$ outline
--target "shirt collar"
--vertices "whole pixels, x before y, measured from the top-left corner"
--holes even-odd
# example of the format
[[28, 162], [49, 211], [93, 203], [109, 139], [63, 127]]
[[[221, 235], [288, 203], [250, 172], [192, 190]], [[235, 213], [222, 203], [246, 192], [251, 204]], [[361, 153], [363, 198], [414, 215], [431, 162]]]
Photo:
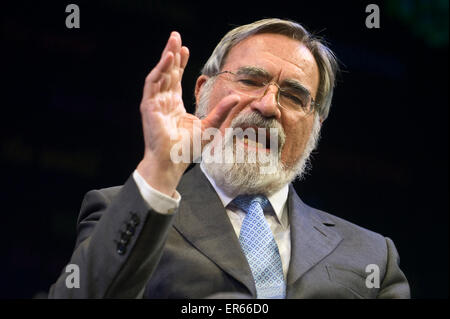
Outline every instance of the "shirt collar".
[[[271, 204], [277, 218], [280, 223], [283, 227], [286, 227], [288, 223], [288, 219], [287, 216], [283, 216], [283, 213], [288, 210], [284, 209], [287, 202], [288, 195], [289, 191], [289, 187], [287, 183], [286, 185], [277, 191], [268, 196], [268, 199]], [[227, 195], [215, 182], [207, 173], [203, 166], [203, 162], [201, 162], [200, 165], [201, 170], [210, 182], [213, 187], [218, 195], [224, 207], [226, 207], [232, 202], [234, 198]]]

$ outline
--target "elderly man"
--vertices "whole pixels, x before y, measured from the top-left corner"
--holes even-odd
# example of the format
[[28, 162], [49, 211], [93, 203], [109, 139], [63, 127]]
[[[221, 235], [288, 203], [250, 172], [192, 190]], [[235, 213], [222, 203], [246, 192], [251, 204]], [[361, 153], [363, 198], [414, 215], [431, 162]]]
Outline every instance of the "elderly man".
[[[195, 93], [197, 104], [196, 116], [187, 113], [183, 105], [181, 79], [188, 60], [189, 52], [176, 31], [171, 34], [159, 62], [146, 78], [140, 110], [142, 117], [145, 145], [144, 157], [124, 186], [92, 191], [85, 196], [80, 213], [76, 246], [70, 263], [79, 266], [79, 289], [70, 284], [70, 272], [64, 272], [50, 290], [50, 297], [101, 298], [205, 298], [213, 296], [245, 296], [256, 298], [408, 298], [410, 294], [407, 281], [399, 266], [399, 258], [393, 242], [389, 239], [324, 212], [310, 207], [300, 200], [290, 182], [303, 174], [310, 154], [317, 144], [321, 125], [328, 115], [333, 92], [337, 64], [332, 52], [297, 23], [278, 19], [265, 19], [233, 29], [220, 42], [207, 62], [196, 82]], [[203, 161], [184, 174], [191, 161], [200, 161], [190, 152], [187, 161], [174, 160], [181, 144], [183, 150], [193, 150], [197, 140], [201, 142]], [[220, 160], [219, 153], [231, 155], [232, 161]], [[244, 154], [243, 161], [237, 161], [239, 151]]]

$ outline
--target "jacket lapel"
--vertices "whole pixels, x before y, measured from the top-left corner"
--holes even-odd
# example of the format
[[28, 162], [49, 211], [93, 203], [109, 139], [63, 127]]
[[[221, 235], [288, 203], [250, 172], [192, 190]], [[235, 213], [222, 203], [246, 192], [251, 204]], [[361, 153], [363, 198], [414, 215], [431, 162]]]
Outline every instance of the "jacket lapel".
[[[178, 190], [182, 197], [178, 213], [174, 221], [174, 227], [194, 246], [223, 270], [247, 287], [252, 296], [256, 298], [256, 288], [248, 263], [241, 249], [239, 241], [223, 206], [213, 187], [201, 171], [200, 166], [196, 165], [184, 175], [179, 185]], [[333, 221], [321, 218], [312, 208], [303, 203], [296, 193], [292, 185], [290, 185], [288, 200], [288, 205], [291, 234], [291, 256], [287, 280], [287, 297], [293, 297], [296, 292], [295, 286], [298, 279], [335, 249], [342, 239], [330, 226], [334, 225]]]
[[288, 292], [287, 297], [292, 297], [295, 293], [295, 284], [299, 278], [328, 255], [335, 249], [342, 239], [330, 226], [334, 226], [334, 221], [323, 219], [310, 207], [303, 203], [296, 193], [292, 185], [290, 185], [288, 201], [290, 226], [291, 228], [291, 257], [287, 279]]
[[177, 215], [174, 222], [174, 227], [194, 246], [216, 264], [223, 270], [247, 287], [252, 296], [256, 296], [256, 289], [250, 268], [244, 254], [242, 252], [239, 241], [220, 199], [212, 186], [201, 171], [200, 165], [196, 165], [188, 172], [183, 177], [179, 185], [178, 190], [182, 197]]

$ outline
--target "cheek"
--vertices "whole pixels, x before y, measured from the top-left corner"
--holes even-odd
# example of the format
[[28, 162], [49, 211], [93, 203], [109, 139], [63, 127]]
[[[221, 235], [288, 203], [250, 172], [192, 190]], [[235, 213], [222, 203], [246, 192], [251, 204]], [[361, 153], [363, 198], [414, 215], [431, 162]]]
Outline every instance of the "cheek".
[[283, 123], [284, 131], [285, 129], [286, 139], [285, 144], [282, 153], [282, 161], [287, 165], [291, 165], [295, 163], [300, 157], [302, 155], [308, 141], [310, 134], [312, 130], [312, 124], [307, 121], [293, 121], [289, 122]]

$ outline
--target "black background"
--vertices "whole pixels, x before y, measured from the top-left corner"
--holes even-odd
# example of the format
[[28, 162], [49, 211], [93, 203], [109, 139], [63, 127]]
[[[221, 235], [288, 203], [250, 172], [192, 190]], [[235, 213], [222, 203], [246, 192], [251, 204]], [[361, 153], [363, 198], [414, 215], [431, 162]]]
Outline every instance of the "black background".
[[2, 240], [0, 298], [35, 298], [44, 296], [70, 258], [76, 236], [76, 221], [82, 198], [88, 190], [122, 184], [135, 169], [143, 153], [139, 106], [144, 78], [156, 63], [171, 31], [178, 30], [192, 55], [183, 79], [185, 107], [192, 112], [194, 82], [201, 68], [222, 36], [233, 27], [267, 17], [288, 18], [299, 22], [325, 38], [340, 59], [343, 72], [339, 78], [330, 115], [323, 127], [321, 144], [314, 155], [312, 173], [303, 181], [294, 184], [304, 202], [394, 239], [400, 254], [402, 268], [409, 280], [414, 298], [448, 298], [448, 1], [419, 1], [409, 0], [377, 1], [381, 14], [381, 29], [368, 29], [365, 25], [367, 2], [327, 1], [243, 1], [197, 2], [104, 0], [100, 1], [76, 1], [80, 8], [81, 29], [68, 29], [65, 25], [67, 1], [30, 2], [16, 1], [2, 5], [2, 84], [0, 143], [0, 160], [2, 171], [1, 212]]

